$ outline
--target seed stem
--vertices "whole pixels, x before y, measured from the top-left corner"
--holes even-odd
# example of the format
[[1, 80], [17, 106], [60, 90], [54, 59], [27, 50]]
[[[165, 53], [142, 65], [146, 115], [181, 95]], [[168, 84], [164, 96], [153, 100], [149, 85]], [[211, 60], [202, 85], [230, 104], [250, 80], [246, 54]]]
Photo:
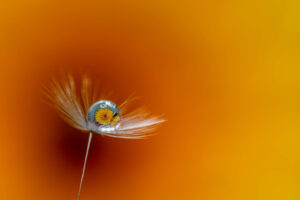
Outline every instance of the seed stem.
[[83, 168], [82, 173], [80, 184], [78, 193], [77, 200], [79, 200], [80, 196], [80, 194], [81, 190], [84, 177], [86, 165], [89, 152], [89, 150], [93, 134], [94, 133], [90, 132], [89, 135], [87, 147], [85, 157]]

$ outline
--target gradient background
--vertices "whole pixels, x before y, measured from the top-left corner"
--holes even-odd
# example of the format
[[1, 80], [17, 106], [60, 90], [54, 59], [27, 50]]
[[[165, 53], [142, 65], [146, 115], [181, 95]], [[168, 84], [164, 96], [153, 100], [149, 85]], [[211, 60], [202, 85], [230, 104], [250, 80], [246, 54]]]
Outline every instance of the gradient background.
[[164, 0], [150, 1], [127, 0], [114, 2], [108, 1], [27, 1], [0, 1], [0, 122], [1, 128], [0, 151], [0, 199], [72, 200], [76, 199], [88, 136], [72, 128], [59, 118], [56, 112], [44, 103], [41, 88], [62, 69], [78, 77], [85, 72], [95, 79], [102, 91], [112, 91], [112, 100], [119, 103], [134, 92], [139, 99], [134, 106], [144, 105], [155, 114], [163, 114], [169, 120], [158, 131], [158, 135], [146, 140], [124, 140], [95, 136], [92, 142], [81, 199], [130, 200], [184, 200], [283, 199], [300, 199], [300, 125], [299, 120], [300, 54], [300, 26], [299, 1], [294, 0], [280, 1], [261, 0], [243, 1], [185, 1], [177, 2]]

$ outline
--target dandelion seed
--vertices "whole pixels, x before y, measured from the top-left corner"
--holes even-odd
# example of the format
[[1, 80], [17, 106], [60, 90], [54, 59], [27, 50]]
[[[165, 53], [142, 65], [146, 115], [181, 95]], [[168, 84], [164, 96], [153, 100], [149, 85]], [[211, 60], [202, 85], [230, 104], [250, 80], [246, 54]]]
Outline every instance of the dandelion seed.
[[79, 95], [76, 89], [74, 78], [70, 75], [66, 75], [65, 80], [59, 81], [53, 80], [48, 88], [45, 89], [45, 94], [48, 98], [51, 104], [57, 109], [64, 120], [73, 127], [85, 132], [89, 132], [89, 136], [80, 184], [77, 199], [79, 200], [83, 180], [91, 141], [94, 133], [111, 137], [129, 139], [138, 139], [150, 136], [156, 128], [158, 124], [159, 124], [165, 121], [159, 117], [150, 117], [149, 114], [141, 109], [139, 109], [126, 113], [126, 109], [129, 99], [125, 100], [118, 108], [113, 102], [97, 98], [97, 92], [92, 90], [89, 78], [83, 77]]

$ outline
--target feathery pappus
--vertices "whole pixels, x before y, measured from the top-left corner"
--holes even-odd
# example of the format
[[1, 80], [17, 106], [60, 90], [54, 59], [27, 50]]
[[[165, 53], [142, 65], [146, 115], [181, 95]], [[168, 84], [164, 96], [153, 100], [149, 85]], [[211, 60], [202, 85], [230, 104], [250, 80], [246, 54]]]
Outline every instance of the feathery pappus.
[[87, 158], [92, 137], [94, 133], [115, 138], [134, 139], [144, 138], [151, 135], [158, 125], [165, 121], [165, 120], [157, 116], [151, 116], [142, 109], [137, 109], [126, 113], [128, 105], [131, 100], [130, 97], [118, 106], [110, 100], [102, 99], [98, 96], [97, 91], [93, 87], [90, 80], [86, 77], [82, 78], [81, 86], [77, 89], [74, 78], [70, 75], [66, 75], [64, 79], [59, 81], [53, 79], [49, 85], [44, 91], [51, 105], [55, 107], [59, 111], [60, 115], [68, 124], [77, 129], [85, 132], [89, 132], [89, 137], [82, 174], [77, 200], [79, 199]]

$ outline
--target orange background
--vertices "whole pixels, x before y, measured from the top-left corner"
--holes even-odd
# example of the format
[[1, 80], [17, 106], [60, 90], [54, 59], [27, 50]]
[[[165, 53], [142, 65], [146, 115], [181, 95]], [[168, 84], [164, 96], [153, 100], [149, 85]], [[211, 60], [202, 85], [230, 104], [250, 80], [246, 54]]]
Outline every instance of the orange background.
[[1, 127], [0, 150], [0, 199], [6, 200], [17, 199], [69, 200], [76, 199], [88, 136], [72, 128], [60, 119], [55, 111], [43, 102], [42, 87], [61, 70], [73, 73], [78, 78], [83, 74], [89, 74], [102, 91], [112, 91], [112, 100], [119, 103], [133, 93], [140, 98], [134, 106], [145, 106], [155, 114], [163, 114], [168, 121], [157, 131], [158, 135], [146, 140], [124, 140], [95, 136], [92, 142], [81, 199], [130, 200], [184, 200], [283, 199], [300, 199], [299, 90], [299, 41], [300, 25], [299, 2], [291, 0], [285, 1], [256, 0], [252, 1], [185, 1], [177, 2], [164, 0], [154, 1], [143, 1], [131, 0], [114, 2], [108, 1], [30, 1], [1, 1], [0, 6], [0, 123]]

